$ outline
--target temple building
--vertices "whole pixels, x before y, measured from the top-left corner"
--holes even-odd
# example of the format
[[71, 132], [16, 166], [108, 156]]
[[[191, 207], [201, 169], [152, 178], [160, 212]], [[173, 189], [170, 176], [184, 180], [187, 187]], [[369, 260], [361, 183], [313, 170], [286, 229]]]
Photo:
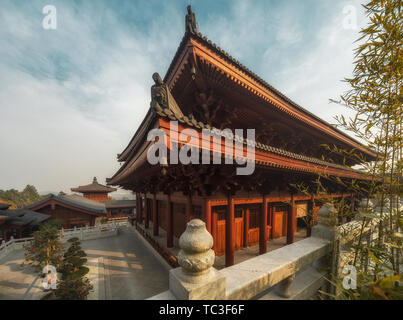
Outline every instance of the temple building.
[[60, 222], [63, 228], [67, 229], [77, 227], [94, 226], [97, 218], [103, 218], [107, 219], [107, 211], [104, 204], [78, 195], [52, 195], [44, 199], [28, 206], [27, 209], [45, 214], [51, 217], [48, 221], [56, 220]]
[[[306, 110], [285, 96], [201, 34], [198, 30], [194, 13], [189, 5], [185, 23], [186, 31], [174, 57], [163, 79], [157, 74], [152, 75], [155, 82], [151, 89], [151, 104], [147, 114], [128, 145], [118, 157], [118, 161], [123, 163], [119, 170], [107, 181], [108, 185], [117, 186], [136, 193], [137, 205], [136, 224], [146, 230], [151, 228], [154, 237], [164, 233], [167, 249], [177, 246], [179, 237], [184, 231], [187, 222], [195, 218], [203, 219], [214, 240], [214, 250], [217, 256], [225, 256], [225, 265], [234, 265], [234, 255], [237, 250], [258, 245], [260, 254], [266, 253], [268, 240], [286, 236], [286, 244], [293, 243], [296, 230], [305, 220], [306, 236], [310, 236], [310, 230], [322, 200], [328, 197], [354, 202], [354, 196], [329, 179], [322, 179], [329, 195], [318, 194], [315, 182], [319, 175], [337, 178], [341, 181], [362, 180], [367, 179], [361, 172], [351, 168], [359, 162], [352, 159], [346, 161], [343, 157], [326, 149], [325, 144], [349, 151], [353, 150], [367, 161], [375, 160], [376, 154], [338, 129]], [[147, 138], [151, 129], [157, 129], [167, 135], [157, 143], [164, 145], [168, 151], [163, 161], [152, 165], [148, 159], [148, 154], [156, 144]], [[199, 160], [207, 153], [210, 164], [193, 161], [189, 164], [177, 161], [176, 149], [186, 147], [190, 151], [197, 150]], [[241, 162], [255, 165], [251, 175], [238, 175], [237, 170]], [[246, 138], [236, 133], [234, 129], [255, 129], [255, 139]], [[228, 139], [235, 144], [235, 151], [227, 152], [226, 147]], [[202, 134], [207, 131], [214, 134], [214, 139], [208, 139]], [[305, 193], [296, 186], [304, 184]], [[248, 148], [254, 151], [253, 156], [248, 155]], [[229, 133], [223, 129], [230, 129], [235, 135]]]
[[114, 192], [117, 190], [117, 189], [106, 186], [99, 184], [96, 177], [94, 177], [92, 183], [87, 185], [76, 187], [78, 188], [71, 188], [72, 193], [73, 192], [80, 193], [86, 198], [97, 201], [108, 201], [112, 199], [109, 197], [109, 193]]
[[76, 187], [78, 188], [71, 188], [71, 192], [81, 193], [83, 197], [104, 204], [106, 209], [108, 218], [115, 218], [126, 217], [132, 215], [136, 206], [136, 200], [114, 200], [109, 197], [109, 194], [118, 190], [98, 183], [97, 179], [95, 176], [92, 183], [87, 185]]
[[44, 222], [49, 220], [51, 216], [30, 210], [25, 208], [21, 209], [11, 210], [9, 209], [11, 205], [2, 203], [0, 203], [0, 234], [3, 242], [9, 240], [12, 235], [15, 238], [21, 238], [32, 234], [32, 232], [37, 230], [40, 224]]

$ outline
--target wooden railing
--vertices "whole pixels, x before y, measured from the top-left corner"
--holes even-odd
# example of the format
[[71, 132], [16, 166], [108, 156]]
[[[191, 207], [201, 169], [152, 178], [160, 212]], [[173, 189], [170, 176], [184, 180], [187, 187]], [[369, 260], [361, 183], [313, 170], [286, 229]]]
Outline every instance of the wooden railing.
[[135, 225], [136, 229], [143, 237], [147, 242], [151, 244], [151, 245], [163, 258], [171, 267], [175, 268], [179, 267], [178, 258], [162, 246], [151, 236], [138, 224], [136, 223]]

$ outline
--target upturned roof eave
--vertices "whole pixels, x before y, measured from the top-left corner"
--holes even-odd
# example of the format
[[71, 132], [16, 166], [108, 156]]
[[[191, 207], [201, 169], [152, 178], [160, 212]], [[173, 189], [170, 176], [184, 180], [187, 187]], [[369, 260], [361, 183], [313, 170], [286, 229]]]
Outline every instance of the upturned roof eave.
[[[343, 141], [336, 136], [332, 136], [342, 142], [350, 144], [351, 147], [356, 148], [365, 153], [371, 160], [375, 160], [378, 154], [350, 136], [304, 108], [289, 98], [250, 70], [214, 43], [208, 39], [199, 32], [195, 33], [186, 32], [183, 37], [181, 42], [170, 65], [164, 78], [164, 83], [170, 78], [176, 78], [171, 73], [175, 71], [174, 68], [186, 47], [190, 38], [192, 38], [204, 45], [218, 54], [239, 71], [246, 74], [259, 84], [263, 86], [277, 97], [294, 108], [297, 112], [301, 112], [312, 119], [319, 122], [327, 127], [336, 134], [342, 135], [348, 142]], [[319, 127], [318, 129], [322, 131]], [[325, 132], [325, 134], [329, 134]]]

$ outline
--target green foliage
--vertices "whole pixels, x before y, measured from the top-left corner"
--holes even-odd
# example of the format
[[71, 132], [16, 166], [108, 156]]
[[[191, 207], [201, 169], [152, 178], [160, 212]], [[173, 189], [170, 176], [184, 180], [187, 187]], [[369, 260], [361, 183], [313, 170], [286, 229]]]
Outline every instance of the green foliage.
[[87, 261], [85, 252], [81, 249], [80, 242], [78, 238], [73, 238], [67, 241], [71, 244], [70, 245], [69, 249], [65, 252], [64, 256], [63, 263], [59, 271], [62, 272], [62, 280], [69, 279], [75, 279], [80, 278], [84, 276], [88, 273], [89, 269], [83, 266]]
[[89, 281], [85, 276], [90, 271], [84, 265], [87, 261], [85, 252], [81, 248], [79, 238], [73, 238], [67, 241], [71, 244], [69, 248], [65, 253], [62, 265], [59, 270], [62, 274], [62, 278], [58, 283], [58, 285], [54, 295], [60, 299], [75, 300], [82, 300], [86, 299], [89, 293], [93, 288]]
[[58, 286], [55, 292], [56, 299], [64, 300], [85, 300], [93, 287], [90, 283], [89, 279], [85, 278], [80, 278], [72, 280], [66, 280], [58, 282]]
[[337, 289], [338, 294], [333, 296], [334, 299], [339, 300], [403, 300], [403, 286], [398, 284], [403, 280], [403, 275], [391, 276], [372, 277], [374, 276], [364, 273], [359, 273], [357, 277], [357, 289], [344, 289], [341, 278], [332, 283]]
[[49, 195], [44, 196], [40, 196], [37, 191], [35, 187], [31, 185], [28, 185], [20, 192], [14, 189], [6, 190], [0, 190], [0, 202], [2, 200], [11, 204], [15, 204], [16, 208], [20, 208], [24, 207], [41, 200], [49, 196]]
[[37, 271], [37, 272], [41, 273], [44, 266], [48, 265], [52, 265], [57, 268], [61, 266], [64, 248], [64, 245], [60, 241], [58, 228], [54, 224], [50, 223], [46, 223], [42, 225], [38, 231], [34, 232], [33, 237], [33, 242], [25, 247], [26, 251], [25, 256], [25, 261], [30, 265], [34, 267]]
[[[358, 40], [359, 46], [356, 51], [355, 66], [352, 78], [345, 79], [351, 88], [337, 102], [354, 111], [355, 115], [348, 120], [342, 115], [336, 118], [340, 127], [352, 133], [377, 153], [377, 160], [369, 162], [360, 152], [341, 150], [329, 145], [328, 149], [348, 159], [357, 159], [360, 163], [361, 169], [367, 176], [368, 182], [343, 181], [346, 192], [351, 192], [359, 197], [376, 198], [378, 202], [379, 212], [375, 211], [367, 204], [361, 211], [358, 219], [362, 223], [356, 239], [343, 249], [351, 254], [351, 264], [357, 268], [357, 290], [345, 290], [339, 285], [340, 279], [333, 279], [337, 294], [333, 297], [340, 299], [402, 299], [402, 286], [396, 285], [401, 279], [402, 246], [401, 226], [402, 213], [399, 207], [391, 207], [397, 198], [402, 197], [403, 162], [402, 123], [403, 86], [402, 79], [403, 55], [402, 49], [403, 29], [402, 0], [373, 0], [364, 5], [370, 20], [369, 25], [361, 31], [361, 36]], [[365, 242], [365, 229], [374, 221], [377, 226], [377, 241]], [[331, 180], [331, 177], [323, 176], [323, 180]], [[341, 181], [332, 180], [341, 186]]]

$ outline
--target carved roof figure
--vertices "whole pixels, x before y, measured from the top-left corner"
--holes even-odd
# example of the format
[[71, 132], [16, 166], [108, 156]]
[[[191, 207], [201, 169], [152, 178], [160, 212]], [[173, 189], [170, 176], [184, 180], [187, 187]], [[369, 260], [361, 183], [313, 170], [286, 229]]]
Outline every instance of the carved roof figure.
[[190, 33], [194, 34], [198, 32], [197, 27], [195, 14], [192, 11], [192, 9], [190, 5], [187, 7], [188, 15], [187, 13], [185, 21], [186, 23], [186, 32], [190, 32]]
[[152, 77], [155, 83], [151, 88], [151, 107], [158, 111], [164, 108], [169, 108], [178, 118], [183, 117], [183, 114], [174, 98], [170, 92], [167, 85], [163, 81], [158, 73], [154, 73]]
[[167, 93], [167, 89], [162, 79], [158, 73], [154, 73], [152, 77], [155, 83], [151, 88], [151, 96], [152, 102], [156, 102], [162, 107], [167, 107], [168, 105]]

